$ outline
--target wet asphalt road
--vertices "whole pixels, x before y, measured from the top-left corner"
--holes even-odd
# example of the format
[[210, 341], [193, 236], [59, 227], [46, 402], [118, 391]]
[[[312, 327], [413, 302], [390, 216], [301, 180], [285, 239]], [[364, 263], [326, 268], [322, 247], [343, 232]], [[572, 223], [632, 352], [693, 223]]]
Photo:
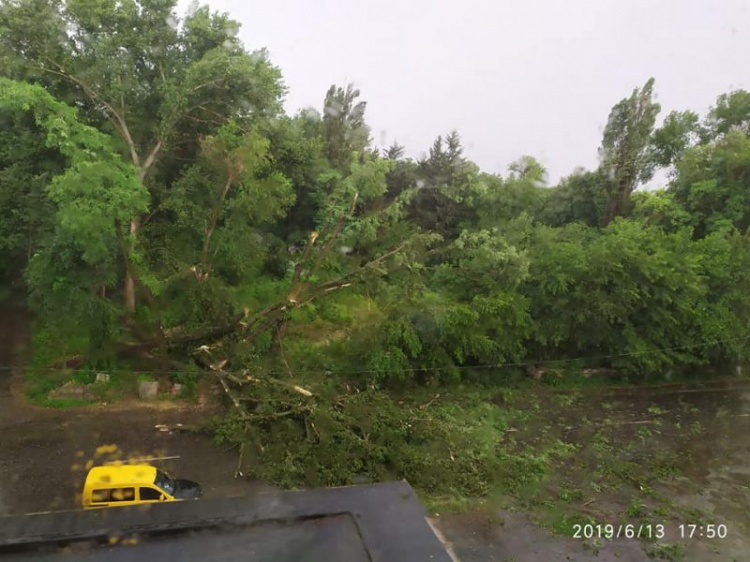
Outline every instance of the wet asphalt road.
[[[226, 497], [247, 495], [268, 487], [246, 478], [234, 478], [238, 453], [214, 444], [209, 432], [175, 431], [178, 423], [188, 427], [199, 427], [210, 413], [195, 407], [176, 407], [171, 403], [148, 405], [135, 403], [56, 410], [29, 406], [21, 400], [20, 375], [17, 366], [28, 348], [28, 318], [23, 306], [5, 302], [0, 308], [0, 515], [56, 510], [76, 509], [80, 506], [78, 496], [84, 481], [87, 461], [112, 460], [116, 457], [180, 457], [156, 463], [176, 476], [194, 480], [202, 484], [206, 497]], [[106, 458], [96, 456], [97, 447], [114, 444], [121, 451]], [[160, 432], [156, 425], [165, 425], [174, 431]], [[4, 368], [15, 364], [15, 369]]]
[[530, 521], [524, 514], [505, 511], [501, 511], [495, 514], [494, 522], [490, 522], [485, 514], [471, 513], [442, 517], [432, 520], [433, 524], [448, 542], [461, 562], [650, 562], [653, 560], [645, 553], [640, 541], [623, 539], [612, 541], [603, 541], [602, 548], [596, 552], [587, 547], [583, 541], [572, 538], [555, 536]]
[[[175, 427], [177, 423], [190, 424], [201, 414], [191, 410], [179, 409], [162, 411], [150, 409], [122, 410], [87, 409], [83, 411], [45, 412], [31, 420], [0, 428], [2, 451], [0, 458], [0, 496], [4, 515], [79, 508], [79, 495], [87, 471], [86, 462], [128, 458], [180, 457], [179, 458], [153, 462], [178, 477], [197, 481], [203, 486], [204, 497], [213, 498], [249, 495], [262, 488], [258, 483], [245, 478], [233, 478], [237, 462], [236, 452], [214, 445], [209, 434], [186, 432], [163, 432], [156, 429], [156, 425]], [[102, 457], [95, 453], [103, 445], [115, 445], [122, 452]]]
[[28, 318], [25, 309], [17, 303], [3, 303], [0, 307], [0, 428], [14, 423], [27, 412], [21, 412], [12, 396], [13, 386], [19, 379], [15, 366], [27, 347], [28, 335]]
[[[681, 508], [702, 510], [703, 514], [684, 521], [663, 521], [653, 514], [650, 519], [653, 524], [666, 523], [666, 535], [662, 543], [679, 545], [681, 552], [675, 559], [681, 562], [750, 562], [750, 385], [740, 379], [725, 386], [715, 383], [712, 388], [657, 389], [644, 387], [614, 392], [606, 398], [606, 416], [640, 421], [650, 415], [649, 409], [658, 406], [666, 418], [690, 410], [700, 423], [701, 431], [689, 438], [685, 449], [679, 449], [683, 458], [680, 475], [659, 485], [658, 490]], [[532, 562], [561, 561], [592, 562], [643, 562], [654, 559], [646, 554], [645, 545], [637, 539], [602, 540], [596, 553], [575, 538], [553, 535], [534, 524], [522, 513], [500, 511], [493, 514], [491, 522], [487, 513], [470, 513], [438, 517], [433, 521], [463, 562], [497, 561]], [[708, 539], [697, 534], [691, 539], [681, 539], [678, 526], [682, 524], [725, 524], [728, 532], [725, 538]], [[649, 447], [674, 451], [675, 435], [655, 431], [648, 439]], [[624, 505], [606, 508], [596, 520], [599, 524], [618, 523], [628, 505], [623, 496]], [[587, 400], [587, 415], [596, 418], [596, 400]], [[682, 431], [689, 431], [686, 423]]]

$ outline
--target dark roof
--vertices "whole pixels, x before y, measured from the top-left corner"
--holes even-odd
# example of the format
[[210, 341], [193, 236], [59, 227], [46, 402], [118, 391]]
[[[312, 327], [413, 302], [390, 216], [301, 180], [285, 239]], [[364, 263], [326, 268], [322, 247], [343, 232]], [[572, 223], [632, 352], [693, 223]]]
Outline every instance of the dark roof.
[[0, 557], [24, 560], [63, 560], [78, 559], [116, 561], [179, 560], [183, 561], [242, 560], [283, 562], [287, 561], [450, 562], [451, 559], [425, 520], [425, 512], [409, 483], [401, 481], [360, 486], [279, 492], [264, 492], [245, 498], [175, 502], [151, 505], [48, 513], [0, 518]]

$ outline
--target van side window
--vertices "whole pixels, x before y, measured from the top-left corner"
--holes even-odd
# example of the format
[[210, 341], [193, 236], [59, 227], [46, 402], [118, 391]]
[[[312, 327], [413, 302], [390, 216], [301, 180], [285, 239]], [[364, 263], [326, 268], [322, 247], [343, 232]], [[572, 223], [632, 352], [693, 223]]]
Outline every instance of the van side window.
[[140, 500], [144, 501], [148, 501], [155, 500], [157, 501], [161, 499], [161, 492], [153, 488], [140, 487]]
[[111, 490], [107, 489], [93, 489], [92, 492], [92, 503], [98, 503], [109, 502], [111, 498]]
[[135, 498], [135, 489], [132, 487], [128, 488], [111, 489], [111, 502], [122, 501], [133, 501]]

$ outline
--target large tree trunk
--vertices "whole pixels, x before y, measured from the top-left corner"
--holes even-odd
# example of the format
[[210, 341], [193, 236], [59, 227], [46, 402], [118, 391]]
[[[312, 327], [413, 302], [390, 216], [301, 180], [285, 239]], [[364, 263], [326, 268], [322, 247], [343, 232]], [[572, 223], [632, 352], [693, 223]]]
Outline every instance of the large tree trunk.
[[[162, 146], [162, 140], [157, 141], [142, 166], [134, 143], [126, 126], [123, 120], [122, 125], [124, 136], [131, 150], [131, 156], [133, 163], [138, 170], [138, 178], [145, 186], [145, 180], [148, 173], [160, 153]], [[124, 303], [126, 312], [130, 315], [135, 314], [136, 304], [135, 285], [136, 281], [132, 268], [132, 264], [127, 263], [126, 268], [123, 291], [124, 291]], [[134, 244], [139, 230], [139, 218], [136, 218], [131, 221], [129, 230], [133, 245]], [[130, 251], [124, 248], [125, 252], [124, 259], [129, 262], [130, 258]]]
[[[130, 267], [126, 267], [124, 283], [124, 300], [125, 310], [130, 314], [134, 314], [136, 307], [135, 280], [132, 271]], [[138, 230], [138, 224], [136, 220], [132, 220], [130, 226], [130, 234], [134, 239], [137, 234]]]

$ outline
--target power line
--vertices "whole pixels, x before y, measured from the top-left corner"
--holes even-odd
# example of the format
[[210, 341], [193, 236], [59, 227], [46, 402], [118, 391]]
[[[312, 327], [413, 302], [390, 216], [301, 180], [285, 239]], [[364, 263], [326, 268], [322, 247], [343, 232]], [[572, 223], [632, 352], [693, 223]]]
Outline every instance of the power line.
[[[531, 367], [540, 365], [563, 364], [576, 362], [619, 358], [705, 347], [750, 339], [750, 335], [679, 346], [656, 348], [646, 350], [622, 353], [593, 356], [582, 356], [570, 358], [529, 361], [474, 365], [465, 365], [434, 367], [412, 367], [397, 369], [298, 369], [295, 373], [310, 374], [368, 374], [391, 373], [426, 372], [440, 372], [461, 370], [503, 369], [510, 368]], [[189, 370], [169, 369], [162, 370], [156, 369], [97, 369], [98, 372], [109, 374], [125, 373], [156, 374], [175, 374], [189, 372]], [[55, 370], [48, 367], [27, 368], [22, 369], [28, 373], [45, 373]], [[265, 370], [264, 374], [275, 375], [285, 375], [288, 371], [280, 370]], [[222, 371], [231, 374], [247, 372], [251, 369], [234, 369]], [[12, 370], [14, 365], [0, 365], [0, 371]], [[208, 369], [203, 369], [195, 373], [215, 372]]]

